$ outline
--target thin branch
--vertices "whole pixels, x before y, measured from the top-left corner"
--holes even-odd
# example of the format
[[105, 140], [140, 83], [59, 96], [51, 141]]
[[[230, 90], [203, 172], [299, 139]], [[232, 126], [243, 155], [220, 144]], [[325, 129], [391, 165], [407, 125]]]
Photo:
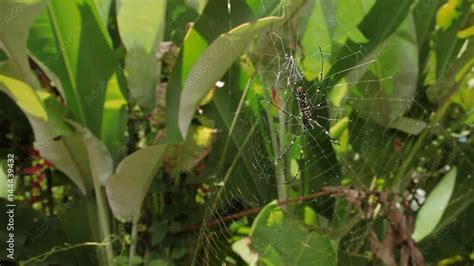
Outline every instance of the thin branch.
[[[254, 215], [259, 213], [265, 206], [261, 206], [243, 211], [238, 213], [228, 215], [221, 218], [212, 220], [208, 222], [201, 224], [195, 224], [185, 228], [180, 232], [191, 232], [202, 228], [203, 227], [213, 226], [224, 223], [240, 219], [241, 218]], [[283, 200], [278, 200], [277, 203], [280, 206], [284, 206], [296, 203], [304, 202], [312, 200], [318, 197], [324, 196], [330, 194], [330, 191], [320, 191], [314, 193], [302, 196], [295, 198]]]

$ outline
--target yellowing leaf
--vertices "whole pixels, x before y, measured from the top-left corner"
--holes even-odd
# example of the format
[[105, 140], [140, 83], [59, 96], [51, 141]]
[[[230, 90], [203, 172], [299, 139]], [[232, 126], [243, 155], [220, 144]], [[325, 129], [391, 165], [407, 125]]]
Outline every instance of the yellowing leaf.
[[208, 146], [211, 142], [215, 134], [216, 130], [211, 128], [203, 127], [198, 127], [193, 137], [196, 144], [196, 145], [201, 146]]
[[44, 108], [42, 100], [43, 98], [47, 98], [48, 94], [49, 93], [36, 91], [27, 84], [21, 81], [4, 75], [0, 75], [0, 84], [3, 88], [15, 101], [19, 105], [21, 109], [27, 112], [36, 117], [41, 118], [44, 120], [47, 120], [47, 114]]
[[211, 102], [214, 97], [216, 91], [216, 87], [214, 85], [209, 91], [207, 94], [202, 100], [199, 105], [202, 106], [206, 105]]
[[459, 4], [460, 0], [448, 0], [448, 2], [439, 8], [439, 9], [436, 16], [436, 22], [437, 26], [444, 30], [448, 29], [452, 24], [454, 20], [458, 18], [459, 17], [459, 13], [456, 9]]
[[467, 28], [463, 30], [462, 30], [457, 33], [457, 37], [463, 39], [473, 36], [474, 36], [474, 26], [472, 26]]

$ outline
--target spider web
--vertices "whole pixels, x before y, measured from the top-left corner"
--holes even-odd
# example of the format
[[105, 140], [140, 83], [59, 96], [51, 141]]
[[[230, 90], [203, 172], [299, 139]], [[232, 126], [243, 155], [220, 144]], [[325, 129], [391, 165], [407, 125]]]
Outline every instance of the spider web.
[[[388, 124], [403, 114], [422, 120], [427, 118], [428, 111], [421, 102], [419, 95], [397, 94], [401, 87], [416, 83], [410, 73], [418, 65], [407, 65], [386, 71], [388, 58], [395, 56], [408, 59], [412, 55], [404, 48], [408, 45], [399, 40], [392, 41], [401, 47], [397, 52], [391, 52], [391, 46], [374, 55], [362, 49], [352, 50], [345, 56], [339, 56], [336, 48], [341, 48], [341, 42], [333, 40], [325, 45], [304, 42], [298, 25], [293, 22], [287, 22], [272, 28], [258, 39], [255, 50], [249, 49], [223, 79], [225, 86], [218, 91], [215, 97], [216, 106], [204, 108], [204, 115], [216, 112], [229, 119], [216, 123], [228, 129], [220, 133], [222, 141], [217, 143], [214, 152], [220, 158], [211, 158], [209, 164], [214, 160], [216, 172], [209, 173], [213, 180], [206, 217], [196, 236], [196, 242], [189, 243], [194, 249], [193, 260], [197, 265], [232, 264], [240, 260], [238, 255], [232, 251], [231, 246], [240, 236], [236, 228], [238, 224], [250, 227], [255, 214], [248, 211], [265, 205], [275, 199], [288, 199], [317, 192], [323, 186], [349, 184], [362, 189], [372, 189], [391, 178], [405, 155], [402, 146], [418, 133], [404, 132], [395, 124]], [[295, 91], [298, 86], [303, 86], [311, 101], [313, 118], [330, 132], [331, 136], [339, 140], [340, 145], [333, 144], [323, 130], [317, 127], [303, 132]], [[357, 224], [342, 239], [339, 249], [357, 252], [371, 250], [366, 241], [369, 232], [367, 224]], [[323, 216], [335, 215], [332, 221], [336, 223], [345, 221], [345, 213], [334, 210], [332, 197], [314, 198], [307, 203]], [[245, 75], [246, 69], [254, 70], [255, 75]], [[343, 205], [335, 207], [349, 212], [349, 208]], [[282, 14], [289, 12], [285, 7], [280, 10]], [[380, 137], [374, 137], [374, 132], [380, 132]]]

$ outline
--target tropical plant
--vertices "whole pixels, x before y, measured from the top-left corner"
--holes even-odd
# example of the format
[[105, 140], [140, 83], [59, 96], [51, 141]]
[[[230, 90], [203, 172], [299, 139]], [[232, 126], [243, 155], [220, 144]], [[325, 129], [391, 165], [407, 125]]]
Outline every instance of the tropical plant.
[[[474, 4], [465, 0], [320, 0], [225, 1], [219, 0], [114, 0], [7, 0], [0, 2], [0, 146], [0, 196], [4, 205], [8, 204], [8, 169], [16, 169], [15, 261], [28, 265], [379, 265], [471, 264], [474, 259], [473, 210], [474, 47]], [[8, 243], [10, 229], [1, 233], [2, 243]]]

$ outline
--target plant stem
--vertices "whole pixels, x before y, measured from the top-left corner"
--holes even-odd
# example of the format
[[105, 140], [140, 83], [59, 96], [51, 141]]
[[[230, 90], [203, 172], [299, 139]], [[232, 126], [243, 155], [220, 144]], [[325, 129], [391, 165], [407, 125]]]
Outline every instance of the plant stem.
[[[94, 195], [86, 195], [85, 198], [87, 206], [89, 224], [92, 232], [93, 240], [97, 241], [101, 240], [101, 235], [100, 230], [97, 226], [98, 215], [97, 208], [96, 200], [94, 199]], [[106, 253], [102, 252], [103, 247], [96, 247], [97, 249], [96, 254], [98, 258], [99, 262], [99, 265], [102, 265], [107, 266], [108, 264]]]
[[[94, 163], [91, 159], [91, 166], [93, 178], [94, 189], [97, 207], [97, 212], [99, 221], [99, 225], [102, 239], [104, 241], [111, 236], [110, 225], [110, 219], [108, 213], [108, 208], [102, 186], [100, 184], [99, 179], [97, 175], [93, 169], [98, 169], [93, 165]], [[111, 243], [108, 243], [105, 247], [107, 262], [109, 264], [113, 262], [114, 254]]]
[[[109, 223], [109, 217], [106, 203], [104, 194], [100, 185], [95, 190], [97, 205], [97, 209], [99, 221], [99, 223], [102, 235], [102, 241], [105, 241], [111, 234]], [[105, 246], [106, 251], [106, 255], [108, 263], [112, 262], [114, 257], [114, 253], [111, 245], [110, 243]]]
[[129, 252], [129, 266], [132, 266], [133, 257], [135, 256], [136, 245], [137, 241], [138, 229], [138, 218], [134, 218], [132, 226], [131, 238], [131, 242]]
[[[283, 147], [284, 137], [285, 139], [284, 132], [286, 131], [280, 129], [279, 138], [280, 144], [275, 133], [273, 122], [273, 117], [269, 108], [265, 109], [269, 123], [269, 128], [272, 146], [275, 159], [282, 153]], [[285, 200], [287, 197], [287, 193], [285, 184], [285, 174], [283, 166], [285, 165], [285, 158], [282, 158], [283, 163], [276, 163], [275, 167], [275, 171], [276, 177], [278, 200]], [[279, 118], [280, 121], [285, 118], [280, 115]], [[282, 209], [286, 209], [285, 205]], [[281, 114], [284, 112], [279, 112]], [[279, 148], [280, 145], [280, 150]]]

